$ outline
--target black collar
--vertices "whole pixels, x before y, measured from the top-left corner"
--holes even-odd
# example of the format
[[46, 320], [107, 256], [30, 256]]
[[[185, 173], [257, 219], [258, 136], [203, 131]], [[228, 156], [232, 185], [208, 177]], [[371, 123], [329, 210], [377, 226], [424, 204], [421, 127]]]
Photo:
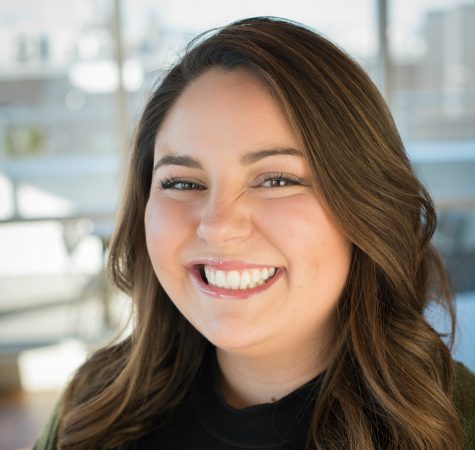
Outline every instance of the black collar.
[[312, 413], [324, 373], [319, 375], [302, 386], [276, 402], [257, 405], [241, 409], [236, 409], [228, 405], [222, 396], [219, 386], [219, 370], [214, 349], [206, 356], [203, 369], [199, 376], [192, 397], [192, 406], [198, 420], [207, 431], [217, 439], [230, 445], [245, 448], [266, 448], [281, 445], [306, 438], [309, 431]]

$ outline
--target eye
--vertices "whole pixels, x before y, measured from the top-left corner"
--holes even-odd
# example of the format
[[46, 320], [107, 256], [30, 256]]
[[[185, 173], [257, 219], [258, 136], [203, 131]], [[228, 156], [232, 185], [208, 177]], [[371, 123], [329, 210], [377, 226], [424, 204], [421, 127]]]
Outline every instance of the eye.
[[278, 188], [291, 186], [296, 185], [302, 185], [304, 181], [300, 178], [295, 176], [282, 173], [270, 173], [265, 175], [264, 181], [260, 184], [260, 187], [271, 188]]
[[162, 190], [166, 190], [171, 189], [181, 191], [201, 190], [205, 190], [206, 188], [199, 184], [189, 180], [173, 177], [169, 177], [159, 181]]

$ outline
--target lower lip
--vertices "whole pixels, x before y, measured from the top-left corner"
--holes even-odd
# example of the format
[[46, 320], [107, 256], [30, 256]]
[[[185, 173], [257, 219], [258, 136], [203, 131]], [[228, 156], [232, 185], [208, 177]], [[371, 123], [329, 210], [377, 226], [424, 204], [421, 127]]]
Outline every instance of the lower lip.
[[282, 269], [278, 269], [272, 278], [267, 281], [263, 285], [248, 289], [228, 289], [210, 285], [204, 282], [197, 268], [194, 268], [190, 270], [193, 279], [197, 285], [200, 291], [207, 295], [218, 298], [225, 299], [244, 299], [255, 295], [265, 291], [271, 287], [284, 273]]

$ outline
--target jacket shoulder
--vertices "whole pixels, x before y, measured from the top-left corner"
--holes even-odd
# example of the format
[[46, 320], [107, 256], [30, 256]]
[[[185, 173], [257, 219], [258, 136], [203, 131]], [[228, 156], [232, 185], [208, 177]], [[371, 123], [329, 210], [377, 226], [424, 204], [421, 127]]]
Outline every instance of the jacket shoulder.
[[464, 434], [464, 450], [475, 450], [475, 374], [472, 372], [460, 362], [454, 362], [455, 380], [454, 403], [461, 418]]
[[60, 403], [59, 401], [43, 430], [40, 436], [35, 443], [32, 450], [56, 450], [57, 446], [57, 438], [59, 426], [59, 417]]

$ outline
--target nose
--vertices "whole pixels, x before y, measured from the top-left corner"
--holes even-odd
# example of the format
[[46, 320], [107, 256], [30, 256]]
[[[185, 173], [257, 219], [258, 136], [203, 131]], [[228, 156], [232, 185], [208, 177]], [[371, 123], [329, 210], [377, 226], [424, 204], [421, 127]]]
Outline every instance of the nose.
[[214, 246], [220, 246], [234, 243], [238, 243], [248, 237], [252, 231], [250, 208], [244, 193], [235, 196], [223, 195], [218, 195], [213, 198], [210, 196], [207, 203], [201, 211], [199, 223], [197, 229], [197, 234], [199, 238]]

